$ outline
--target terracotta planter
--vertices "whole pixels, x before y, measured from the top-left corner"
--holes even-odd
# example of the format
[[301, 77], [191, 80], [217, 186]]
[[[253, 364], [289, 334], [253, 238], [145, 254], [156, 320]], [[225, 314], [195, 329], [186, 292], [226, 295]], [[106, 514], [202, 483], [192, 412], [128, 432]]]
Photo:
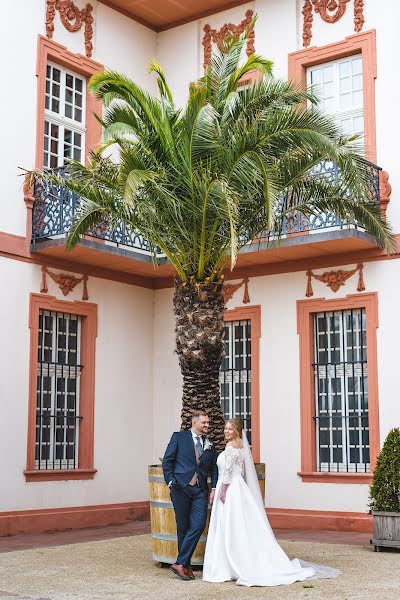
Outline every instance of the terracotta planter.
[[374, 528], [373, 538], [370, 543], [374, 546], [374, 552], [379, 552], [381, 547], [400, 548], [400, 513], [392, 512], [372, 511]]
[[[148, 469], [151, 530], [152, 542], [152, 554], [153, 560], [161, 563], [172, 564], [175, 560], [178, 553], [177, 544], [177, 537], [175, 515], [168, 487], [164, 480], [162, 469], [161, 465], [150, 465]], [[202, 565], [203, 561], [208, 528], [208, 524], [211, 511], [209, 507], [208, 513], [207, 524], [194, 553], [192, 560], [192, 565]], [[264, 499], [265, 497], [265, 464], [261, 463], [256, 465], [257, 472], [261, 491]]]

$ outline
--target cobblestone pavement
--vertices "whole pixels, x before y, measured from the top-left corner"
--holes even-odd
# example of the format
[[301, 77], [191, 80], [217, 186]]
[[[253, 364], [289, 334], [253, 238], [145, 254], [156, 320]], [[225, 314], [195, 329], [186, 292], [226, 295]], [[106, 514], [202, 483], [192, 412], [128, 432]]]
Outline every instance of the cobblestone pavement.
[[341, 569], [342, 574], [336, 579], [307, 582], [272, 588], [243, 588], [232, 582], [217, 584], [202, 583], [199, 571], [195, 581], [184, 582], [174, 577], [169, 570], [153, 563], [151, 559], [151, 540], [148, 534], [104, 540], [4, 552], [0, 555], [0, 600], [178, 600], [209, 600], [215, 598], [219, 600], [238, 600], [245, 599], [264, 600], [400, 600], [400, 555], [396, 552], [375, 553], [367, 545], [320, 543], [313, 541], [280, 541], [289, 556]]

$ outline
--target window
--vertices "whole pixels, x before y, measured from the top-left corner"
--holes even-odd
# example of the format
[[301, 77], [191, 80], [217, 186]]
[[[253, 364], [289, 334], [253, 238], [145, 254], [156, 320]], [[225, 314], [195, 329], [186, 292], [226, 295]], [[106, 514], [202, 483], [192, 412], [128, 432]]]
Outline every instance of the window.
[[[336, 85], [336, 99], [332, 104], [332, 113], [329, 108], [329, 100], [326, 109], [331, 115], [336, 112], [345, 121], [346, 117], [355, 118], [357, 114], [351, 114], [352, 110], [356, 111], [361, 109], [360, 98], [360, 78], [355, 76], [362, 74], [362, 99], [364, 146], [366, 158], [372, 162], [376, 162], [375, 97], [375, 80], [377, 76], [376, 35], [375, 29], [349, 36], [342, 40], [331, 44], [317, 47], [306, 48], [289, 54], [288, 59], [288, 71], [289, 79], [303, 86], [311, 79], [311, 70], [327, 66], [333, 62], [338, 64], [353, 59], [361, 59], [361, 71], [357, 73], [360, 68], [358, 64], [350, 65], [350, 71], [343, 67], [342, 100], [340, 96], [340, 86]], [[360, 124], [355, 121], [352, 131], [360, 130]], [[346, 132], [352, 123], [343, 123]], [[337, 71], [336, 76], [336, 83], [340, 79]], [[329, 88], [326, 94], [328, 99]]]
[[367, 351], [366, 338], [366, 317], [365, 308], [316, 313], [314, 316], [314, 341], [315, 415], [317, 470], [332, 472], [370, 472], [368, 400]]
[[225, 419], [232, 418], [239, 418], [243, 421], [250, 444], [251, 442], [251, 320], [241, 320], [226, 323], [224, 328], [225, 338], [225, 356], [220, 371], [220, 389], [222, 409]]
[[336, 483], [370, 483], [380, 447], [377, 357], [378, 294], [373, 292], [352, 295], [342, 298], [297, 300], [297, 320], [300, 354], [301, 468], [299, 474], [303, 482]]
[[104, 66], [87, 57], [68, 51], [66, 47], [44, 36], [38, 36], [37, 61], [37, 114], [36, 137], [36, 154], [35, 165], [37, 169], [61, 167], [73, 157], [83, 163], [90, 152], [96, 148], [101, 140], [101, 125], [95, 115], [102, 116], [102, 103], [92, 94], [87, 93], [87, 83], [94, 74], [103, 70]]
[[83, 367], [80, 363], [80, 351], [81, 317], [77, 315], [40, 310], [39, 315], [38, 343], [36, 424], [35, 469], [75, 469], [78, 465], [79, 411], [80, 375]]
[[26, 481], [42, 481], [80, 479], [92, 479], [96, 471], [94, 467], [94, 405], [97, 320], [97, 305], [84, 301], [71, 301], [58, 300], [52, 296], [32, 293], [30, 297], [29, 322], [30, 332], [30, 351], [27, 462], [25, 472]]
[[84, 78], [54, 64], [48, 63], [46, 67], [44, 139], [43, 168], [59, 168], [72, 159], [82, 162], [84, 157], [83, 152], [85, 145], [85, 96], [86, 82]]
[[315, 87], [315, 91], [320, 99], [320, 108], [325, 112], [333, 116], [340, 125], [344, 135], [364, 134], [363, 93], [362, 56], [358, 54], [346, 58], [314, 66], [307, 69], [307, 84]]

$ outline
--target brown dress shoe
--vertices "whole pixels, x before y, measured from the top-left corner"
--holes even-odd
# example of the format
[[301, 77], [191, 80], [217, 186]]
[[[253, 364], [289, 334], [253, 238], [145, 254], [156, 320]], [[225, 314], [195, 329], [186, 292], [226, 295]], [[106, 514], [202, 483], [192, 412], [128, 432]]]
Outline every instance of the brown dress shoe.
[[192, 580], [196, 579], [191, 566], [189, 566], [185, 568], [185, 572], [188, 577]]
[[170, 570], [181, 579], [184, 580], [190, 580], [191, 578], [186, 574], [186, 570], [184, 566], [179, 564], [175, 563], [171, 565]]

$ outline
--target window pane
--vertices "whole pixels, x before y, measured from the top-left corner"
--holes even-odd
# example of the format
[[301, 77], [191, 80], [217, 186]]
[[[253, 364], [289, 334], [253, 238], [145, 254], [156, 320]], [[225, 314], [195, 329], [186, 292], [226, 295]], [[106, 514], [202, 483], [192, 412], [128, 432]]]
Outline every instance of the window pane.
[[334, 74], [333, 68], [334, 67], [331, 66], [323, 68], [323, 83], [330, 82], [333, 80], [333, 72]]
[[352, 72], [354, 75], [362, 73], [362, 60], [361, 58], [357, 58], [352, 60]]
[[344, 62], [339, 63], [339, 73], [341, 78], [348, 77], [350, 77], [351, 71], [351, 63], [348, 61]]

